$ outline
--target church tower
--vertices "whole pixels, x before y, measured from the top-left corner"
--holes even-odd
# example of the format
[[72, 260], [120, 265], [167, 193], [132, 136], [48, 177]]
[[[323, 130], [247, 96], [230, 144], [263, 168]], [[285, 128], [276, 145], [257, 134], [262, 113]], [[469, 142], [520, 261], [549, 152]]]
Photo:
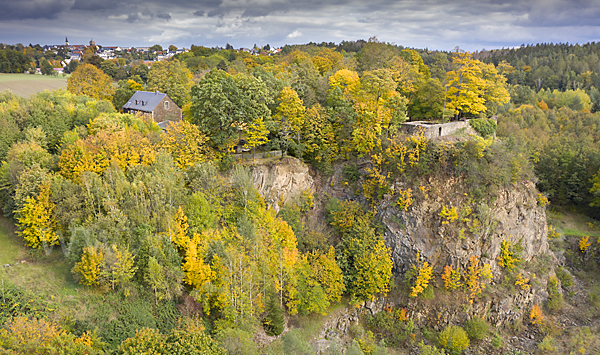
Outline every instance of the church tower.
[[68, 47], [69, 45], [68, 37], [66, 37], [65, 42], [65, 46]]

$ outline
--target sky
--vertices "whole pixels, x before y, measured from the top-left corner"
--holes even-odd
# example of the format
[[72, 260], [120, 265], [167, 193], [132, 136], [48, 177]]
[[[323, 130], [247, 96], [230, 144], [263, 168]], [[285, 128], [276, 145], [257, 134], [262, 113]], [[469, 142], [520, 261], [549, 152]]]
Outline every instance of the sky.
[[165, 47], [172, 44], [180, 48], [189, 48], [192, 44], [212, 47], [230, 44], [237, 48], [269, 44], [273, 47], [312, 42], [340, 42], [344, 40], [368, 39], [374, 35], [380, 41], [415, 48], [426, 48], [438, 50], [452, 50], [457, 46], [466, 51], [512, 47], [538, 43], [583, 43], [600, 41], [600, 0], [342, 0], [295, 0], [290, 2], [278, 0], [0, 0], [0, 43], [15, 44], [63, 44], [67, 36], [71, 44], [87, 44], [91, 39], [102, 46], [148, 46], [159, 44]]

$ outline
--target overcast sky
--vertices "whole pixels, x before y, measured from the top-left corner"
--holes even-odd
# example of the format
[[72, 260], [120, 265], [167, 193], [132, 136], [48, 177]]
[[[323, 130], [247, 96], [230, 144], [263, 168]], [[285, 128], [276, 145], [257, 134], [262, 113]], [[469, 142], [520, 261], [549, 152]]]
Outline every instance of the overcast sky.
[[189, 48], [191, 44], [209, 46], [224, 46], [228, 42], [236, 48], [268, 44], [275, 46], [299, 43], [364, 39], [375, 36], [381, 41], [394, 43], [408, 47], [451, 50], [456, 46], [472, 51], [546, 42], [586, 43], [600, 40], [600, 0], [367, 0], [295, 0], [290, 2], [278, 0], [0, 0], [0, 43], [62, 44], [67, 36], [71, 44], [85, 44], [93, 38], [96, 43], [105, 46], [115, 45], [124, 46], [174, 45]]

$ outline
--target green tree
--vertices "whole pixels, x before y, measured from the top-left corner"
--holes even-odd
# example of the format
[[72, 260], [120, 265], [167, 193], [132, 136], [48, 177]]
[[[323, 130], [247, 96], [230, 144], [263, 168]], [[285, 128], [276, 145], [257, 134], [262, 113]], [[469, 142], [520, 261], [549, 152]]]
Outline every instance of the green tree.
[[123, 80], [119, 81], [118, 85], [119, 85], [114, 94], [112, 100], [113, 105], [117, 110], [121, 110], [123, 106], [133, 95], [136, 91], [143, 90], [143, 86], [131, 79], [127, 80], [128, 81]]
[[262, 117], [267, 122], [270, 118], [270, 111], [268, 107], [272, 100], [264, 83], [259, 79], [244, 75], [233, 76], [223, 71], [217, 70], [211, 70], [198, 85], [192, 87], [192, 101], [191, 112], [193, 120], [210, 139], [213, 147], [225, 150], [229, 150], [235, 145], [244, 126]]
[[109, 61], [107, 60], [103, 62], [102, 62], [100, 67], [103, 72], [111, 78], [114, 78], [117, 72], [117, 66], [113, 61]]

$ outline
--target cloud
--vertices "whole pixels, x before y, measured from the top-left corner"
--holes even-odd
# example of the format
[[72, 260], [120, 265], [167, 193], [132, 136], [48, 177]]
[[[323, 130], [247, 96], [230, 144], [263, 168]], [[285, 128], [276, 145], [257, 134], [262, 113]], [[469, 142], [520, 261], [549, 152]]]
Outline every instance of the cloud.
[[161, 13], [159, 13], [155, 15], [158, 18], [167, 20], [167, 21], [171, 19], [171, 17], [169, 13], [163, 12]]
[[101, 10], [114, 9], [118, 6], [118, 2], [114, 0], [104, 0], [100, 1], [92, 0], [76, 0], [71, 8], [73, 10], [77, 10], [94, 11]]
[[42, 19], [40, 18], [52, 19], [56, 18], [58, 14], [67, 9], [71, 1], [59, 0], [0, 0], [0, 20], [11, 20], [34, 19]]
[[303, 34], [297, 30], [294, 31], [286, 36], [286, 38], [291, 39], [301, 37]]
[[132, 23], [140, 20], [141, 19], [138, 13], [133, 13], [128, 15], [126, 21], [130, 23]]
[[451, 50], [457, 45], [467, 50], [516, 46], [522, 43], [551, 42], [580, 42], [597, 41], [600, 30], [600, 0], [388, 0], [296, 0], [292, 2], [284, 0], [144, 0], [0, 0], [0, 30], [3, 42], [16, 43], [42, 42], [59, 43], [66, 33], [73, 42], [78, 35], [83, 39], [93, 37], [100, 43], [130, 46], [147, 45], [150, 38], [168, 40], [179, 47], [187, 47], [191, 44], [211, 46], [222, 45], [228, 42], [237, 47], [247, 47], [253, 44], [269, 43], [276, 46], [299, 41], [312, 42], [364, 39], [375, 36], [384, 41], [410, 47]]

